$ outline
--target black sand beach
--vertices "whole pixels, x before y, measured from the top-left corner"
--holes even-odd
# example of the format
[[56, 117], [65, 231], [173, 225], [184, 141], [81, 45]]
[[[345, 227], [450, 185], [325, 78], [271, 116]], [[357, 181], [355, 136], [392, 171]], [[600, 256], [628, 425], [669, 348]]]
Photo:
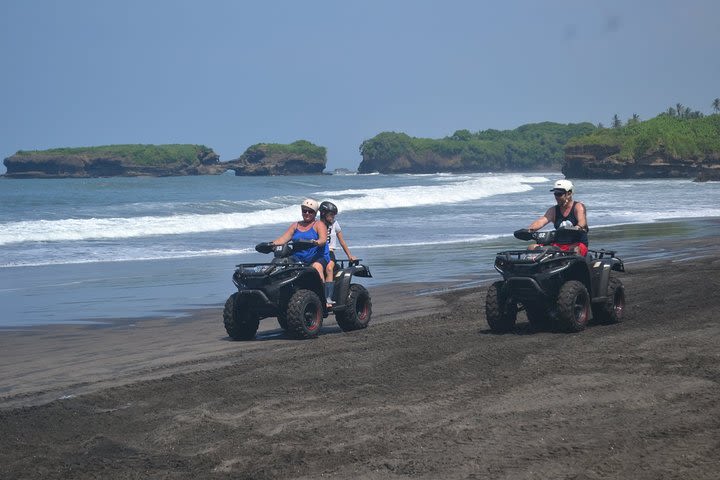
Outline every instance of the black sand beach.
[[591, 327], [577, 335], [532, 331], [522, 317], [513, 334], [490, 334], [483, 315], [486, 286], [419, 296], [413, 293], [426, 286], [410, 285], [373, 289], [374, 321], [367, 330], [345, 334], [328, 322], [323, 335], [313, 341], [293, 341], [279, 335], [270, 319], [255, 342], [229, 342], [222, 329], [220, 307], [198, 312], [188, 319], [120, 320], [104, 327], [68, 326], [1, 332], [2, 372], [0, 382], [0, 478], [70, 478], [138, 479], [143, 478], [552, 478], [715, 479], [720, 468], [720, 327], [720, 257], [717, 237], [691, 239], [692, 254], [687, 254], [687, 239], [663, 241], [663, 252], [686, 251], [684, 255], [629, 263], [622, 277], [627, 289], [627, 315], [623, 324]]

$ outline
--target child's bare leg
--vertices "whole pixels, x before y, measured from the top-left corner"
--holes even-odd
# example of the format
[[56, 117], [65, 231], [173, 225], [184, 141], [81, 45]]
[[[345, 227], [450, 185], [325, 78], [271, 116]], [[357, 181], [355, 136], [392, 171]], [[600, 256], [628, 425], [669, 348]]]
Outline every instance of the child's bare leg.
[[334, 289], [334, 268], [335, 262], [331, 260], [326, 267], [325, 276], [325, 289], [326, 301], [328, 305], [334, 303], [333, 299]]

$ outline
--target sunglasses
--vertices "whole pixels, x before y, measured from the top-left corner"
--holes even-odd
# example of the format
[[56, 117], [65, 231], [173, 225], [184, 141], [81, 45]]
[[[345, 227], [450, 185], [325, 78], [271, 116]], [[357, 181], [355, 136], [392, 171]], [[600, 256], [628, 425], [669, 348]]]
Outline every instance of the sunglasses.
[[308, 209], [304, 209], [304, 208], [300, 210], [302, 210], [302, 214], [315, 214], [315, 211]]
[[562, 192], [556, 191], [552, 193], [555, 195], [553, 196], [559, 197], [564, 195], [568, 192]]

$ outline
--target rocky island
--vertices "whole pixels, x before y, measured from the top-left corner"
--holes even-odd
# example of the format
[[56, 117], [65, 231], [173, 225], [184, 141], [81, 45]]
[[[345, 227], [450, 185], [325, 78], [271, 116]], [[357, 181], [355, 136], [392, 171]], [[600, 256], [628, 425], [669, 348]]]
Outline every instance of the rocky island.
[[720, 180], [720, 114], [685, 118], [681, 116], [664, 113], [652, 119], [642, 122], [630, 122], [626, 125], [613, 128], [598, 128], [590, 134], [570, 139], [565, 148], [565, 161], [561, 171], [569, 178], [694, 178], [699, 181]]
[[[457, 131], [452, 135], [441, 139], [415, 138], [404, 133], [384, 132], [362, 142], [360, 148], [362, 159], [357, 173], [461, 173], [501, 171], [561, 170], [567, 178], [694, 178], [699, 181], [720, 180], [720, 113], [706, 116], [698, 112], [670, 113], [665, 112], [645, 122], [635, 117], [623, 125], [619, 122], [609, 129], [589, 123], [563, 124], [548, 122], [524, 125], [513, 130]], [[203, 145], [114, 145], [97, 147], [61, 148], [39, 151], [20, 151], [4, 160], [8, 178], [46, 178], [136, 176], [172, 176], [218, 174], [233, 170], [236, 176], [303, 175], [323, 174], [327, 163], [327, 149], [305, 140], [299, 140], [289, 144], [261, 143], [250, 146], [239, 158], [223, 163], [213, 150]]]
[[219, 156], [211, 149], [202, 145], [175, 144], [171, 145], [114, 145], [93, 147], [61, 148], [38, 151], [20, 151], [4, 160], [7, 171], [5, 176], [9, 178], [74, 178], [128, 176], [173, 176], [215, 174], [223, 173], [226, 169], [219, 161]]
[[257, 144], [249, 147], [240, 158], [226, 162], [220, 162], [219, 157], [212, 149], [202, 145], [179, 144], [175, 145], [115, 145], [91, 147], [60, 148], [38, 151], [20, 151], [4, 160], [7, 170], [5, 178], [79, 178], [125, 176], [172, 176], [221, 174], [232, 169], [236, 175], [283, 175], [322, 174], [327, 162], [326, 149], [304, 140], [299, 140], [290, 144]]
[[299, 140], [289, 144], [262, 143], [253, 145], [246, 150], [242, 156], [225, 164], [228, 169], [233, 169], [236, 176], [292, 175], [315, 174], [321, 174], [327, 165], [326, 147], [315, 145], [305, 140]]

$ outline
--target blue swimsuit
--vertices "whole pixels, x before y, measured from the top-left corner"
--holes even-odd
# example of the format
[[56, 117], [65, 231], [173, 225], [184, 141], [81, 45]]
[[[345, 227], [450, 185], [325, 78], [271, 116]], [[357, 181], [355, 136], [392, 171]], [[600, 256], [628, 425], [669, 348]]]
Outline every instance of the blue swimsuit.
[[[324, 257], [324, 247], [322, 250], [318, 245], [304, 250], [295, 252], [292, 256], [303, 263], [312, 263]], [[291, 239], [294, 241], [312, 241], [316, 240], [320, 237], [312, 225], [307, 231], [301, 231], [296, 227]]]

